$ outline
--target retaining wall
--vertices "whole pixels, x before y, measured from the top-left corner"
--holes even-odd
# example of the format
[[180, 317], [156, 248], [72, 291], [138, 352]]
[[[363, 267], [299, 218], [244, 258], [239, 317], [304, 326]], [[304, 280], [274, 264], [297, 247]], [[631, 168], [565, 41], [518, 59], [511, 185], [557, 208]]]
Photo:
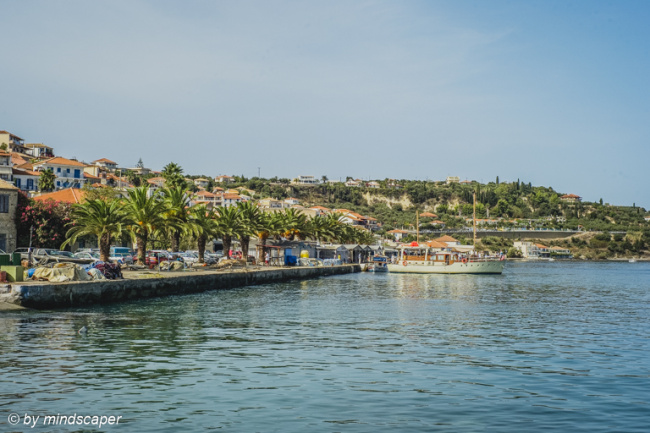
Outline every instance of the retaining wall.
[[46, 309], [117, 302], [136, 299], [201, 292], [209, 290], [220, 290], [246, 286], [279, 282], [297, 279], [308, 279], [326, 276], [360, 272], [360, 265], [344, 265], [331, 267], [304, 267], [249, 271], [241, 270], [234, 270], [230, 272], [200, 272], [177, 275], [164, 274], [162, 278], [127, 279], [121, 280], [104, 280], [87, 282], [10, 284], [0, 286], [0, 302], [7, 302], [29, 308]]

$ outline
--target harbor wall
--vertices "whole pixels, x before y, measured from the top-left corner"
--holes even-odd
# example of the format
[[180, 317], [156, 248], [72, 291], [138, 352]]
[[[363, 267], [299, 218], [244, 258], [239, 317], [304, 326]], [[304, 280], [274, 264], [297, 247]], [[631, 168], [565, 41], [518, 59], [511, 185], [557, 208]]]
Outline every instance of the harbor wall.
[[242, 269], [228, 272], [204, 272], [168, 274], [158, 278], [150, 278], [54, 283], [47, 282], [22, 284], [16, 283], [0, 286], [0, 301], [29, 308], [42, 309], [60, 308], [98, 304], [103, 304], [138, 299], [201, 292], [211, 290], [223, 290], [247, 286], [281, 282], [291, 280], [300, 280], [358, 272], [362, 271], [359, 265], [343, 265], [330, 267], [302, 267], [247, 271]]

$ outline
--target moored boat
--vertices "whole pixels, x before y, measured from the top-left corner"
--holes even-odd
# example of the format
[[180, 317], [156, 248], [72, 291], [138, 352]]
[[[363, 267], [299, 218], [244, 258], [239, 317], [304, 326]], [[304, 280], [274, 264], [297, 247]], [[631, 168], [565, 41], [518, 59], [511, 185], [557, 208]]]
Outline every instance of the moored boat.
[[386, 256], [374, 256], [373, 261], [368, 267], [368, 271], [373, 272], [388, 272], [388, 266], [387, 268], [388, 261]]
[[388, 271], [392, 273], [414, 273], [437, 274], [502, 274], [505, 264], [505, 256], [487, 256], [481, 257], [454, 251], [436, 251], [426, 246], [421, 246], [415, 242], [411, 244], [400, 248], [400, 255], [397, 263], [387, 265]]

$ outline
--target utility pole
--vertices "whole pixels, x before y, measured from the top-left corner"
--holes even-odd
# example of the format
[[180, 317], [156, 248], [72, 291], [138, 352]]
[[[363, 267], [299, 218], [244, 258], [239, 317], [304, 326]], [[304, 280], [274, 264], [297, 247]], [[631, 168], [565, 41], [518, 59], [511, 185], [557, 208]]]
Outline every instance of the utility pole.
[[258, 167], [258, 178], [261, 178], [261, 167]]

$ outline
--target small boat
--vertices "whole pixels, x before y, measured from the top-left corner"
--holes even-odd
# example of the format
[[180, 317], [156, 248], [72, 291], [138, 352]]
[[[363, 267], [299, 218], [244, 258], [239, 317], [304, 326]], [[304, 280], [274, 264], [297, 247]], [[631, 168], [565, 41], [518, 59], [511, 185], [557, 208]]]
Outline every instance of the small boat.
[[629, 263], [636, 263], [636, 259], [632, 258], [630, 260], [629, 258]]
[[387, 266], [388, 260], [386, 256], [374, 256], [373, 261], [368, 267], [368, 271], [373, 272], [388, 272], [388, 268]]
[[502, 274], [505, 264], [505, 255], [485, 257], [472, 256], [467, 254], [453, 251], [436, 251], [426, 246], [420, 246], [416, 241], [406, 246], [400, 247], [400, 255], [398, 263], [386, 265], [390, 273], [413, 273], [436, 274]]

